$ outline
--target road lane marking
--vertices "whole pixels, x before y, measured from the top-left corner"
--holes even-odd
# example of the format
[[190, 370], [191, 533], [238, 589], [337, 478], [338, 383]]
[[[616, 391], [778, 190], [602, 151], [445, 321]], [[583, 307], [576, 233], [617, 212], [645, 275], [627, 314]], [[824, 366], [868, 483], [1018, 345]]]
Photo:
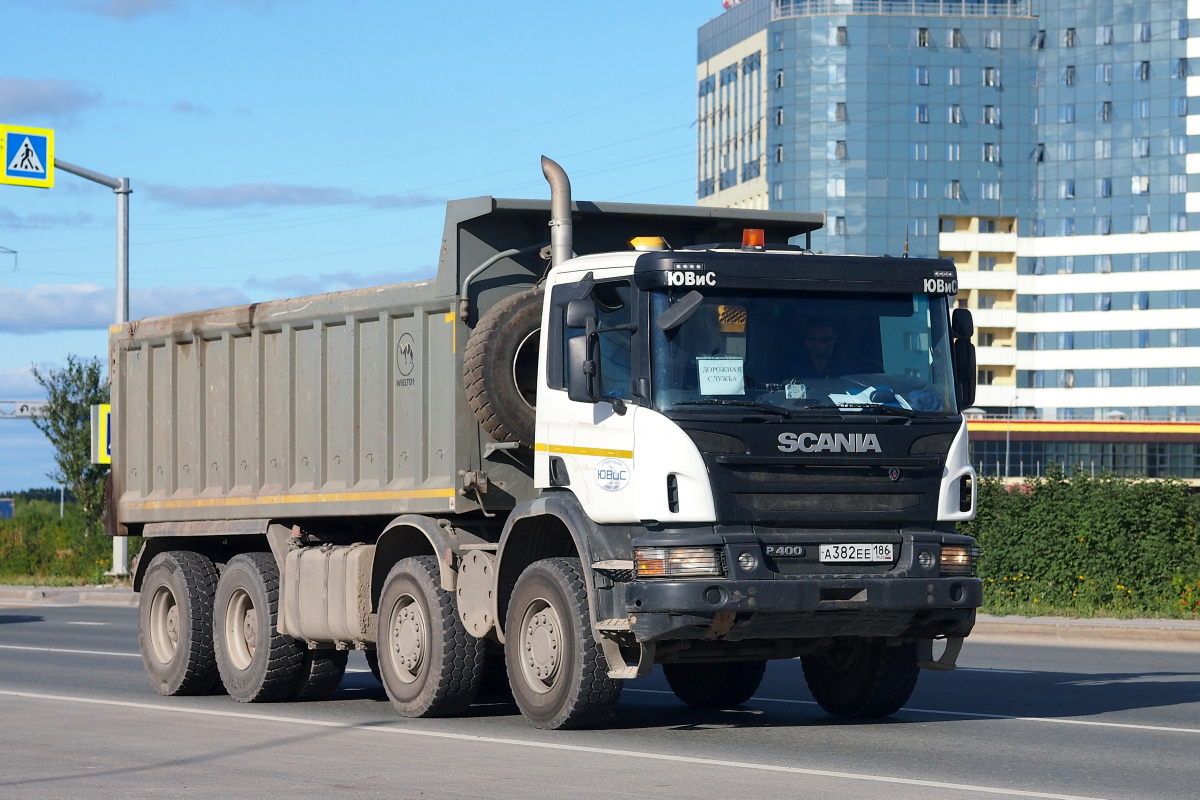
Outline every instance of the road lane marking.
[[536, 749], [563, 751], [655, 761], [681, 763], [746, 770], [804, 775], [888, 784], [916, 786], [996, 795], [1041, 798], [1048, 800], [1104, 800], [1100, 798], [909, 778], [837, 771], [700, 757], [634, 751], [612, 748], [424, 730], [396, 726], [392, 723], [349, 723], [233, 711], [170, 706], [159, 704], [0, 690], [0, 696], [74, 703], [165, 712], [284, 723], [327, 728], [384, 733], [477, 743], [497, 744]]
[[69, 621], [64, 624], [72, 625], [93, 626], [106, 626], [112, 624], [107, 622], [83, 621]]
[[956, 667], [954, 672], [976, 672], [989, 673], [1012, 674], [1035, 674], [1034, 671], [1018, 670], [991, 668], [978, 668]]
[[[1074, 725], [1120, 728], [1153, 731], [1200, 734], [1200, 729], [1196, 729], [1124, 723], [1108, 722], [1060, 718], [1035, 717], [926, 709], [904, 707], [900, 711], [913, 713], [964, 717], [986, 719], [996, 719]], [[789, 699], [753, 697], [749, 702], [780, 703], [798, 705], [819, 705], [814, 701], [806, 701]], [[623, 692], [673, 695], [673, 691], [663, 690], [633, 689], [627, 688]]]
[[48, 652], [95, 655], [141, 658], [139, 653], [85, 650], [26, 646], [8, 645], [0, 645], [0, 649], [25, 651]]

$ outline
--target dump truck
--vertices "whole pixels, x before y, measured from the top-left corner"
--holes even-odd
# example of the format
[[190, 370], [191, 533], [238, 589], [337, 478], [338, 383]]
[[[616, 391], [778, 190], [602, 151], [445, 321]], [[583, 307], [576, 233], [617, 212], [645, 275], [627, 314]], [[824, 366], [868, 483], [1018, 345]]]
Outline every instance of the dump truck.
[[330, 697], [342, 679], [350, 649], [362, 650], [398, 713], [412, 717], [467, 714], [482, 685], [508, 682], [514, 702], [533, 725], [548, 729], [601, 725], [612, 713], [625, 681], [647, 676], [658, 663], [676, 696], [693, 707], [735, 707], [755, 695], [769, 660], [799, 658], [813, 698], [831, 715], [888, 716], [907, 702], [921, 669], [951, 669], [981, 602], [974, 541], [955, 527], [973, 517], [975, 500], [963, 410], [973, 402], [975, 374], [971, 313], [951, 305], [958, 286], [954, 264], [942, 259], [822, 255], [808, 249], [823, 213], [575, 202], [563, 168], [543, 158], [550, 202], [477, 197], [448, 203], [436, 277], [427, 280], [140, 320], [111, 328], [112, 463], [105, 524], [111, 535], [145, 537], [134, 565], [142, 659], [154, 689], [166, 696], [224, 691], [241, 703]]

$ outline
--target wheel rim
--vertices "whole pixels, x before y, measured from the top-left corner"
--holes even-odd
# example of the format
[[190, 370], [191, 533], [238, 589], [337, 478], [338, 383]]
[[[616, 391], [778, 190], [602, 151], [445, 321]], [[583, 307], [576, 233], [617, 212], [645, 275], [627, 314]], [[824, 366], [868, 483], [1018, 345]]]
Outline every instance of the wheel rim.
[[513, 361], [513, 377], [514, 383], [522, 400], [531, 410], [535, 408], [536, 398], [538, 357], [540, 350], [540, 328], [528, 334], [517, 347]]
[[863, 647], [862, 642], [856, 639], [851, 643], [832, 648], [825, 653], [825, 661], [832, 673], [843, 680], [856, 669], [862, 655]]
[[180, 617], [178, 605], [172, 592], [167, 586], [160, 586], [153, 595], [150, 608], [150, 634], [152, 654], [161, 664], [168, 664], [174, 659], [180, 637], [179, 624]]
[[422, 672], [426, 662], [429, 647], [428, 638], [428, 627], [422, 607], [415, 597], [409, 594], [404, 594], [398, 599], [393, 608], [388, 629], [389, 639], [387, 652], [393, 667], [393, 672], [403, 683], [414, 683]]
[[559, 677], [564, 653], [563, 626], [558, 612], [550, 602], [542, 597], [531, 602], [524, 613], [519, 633], [519, 642], [521, 672], [528, 686], [537, 694], [546, 694], [553, 689]]
[[258, 617], [252, 600], [246, 589], [236, 588], [230, 598], [225, 617], [225, 638], [227, 654], [234, 667], [240, 670], [246, 670], [253, 661], [258, 642]]

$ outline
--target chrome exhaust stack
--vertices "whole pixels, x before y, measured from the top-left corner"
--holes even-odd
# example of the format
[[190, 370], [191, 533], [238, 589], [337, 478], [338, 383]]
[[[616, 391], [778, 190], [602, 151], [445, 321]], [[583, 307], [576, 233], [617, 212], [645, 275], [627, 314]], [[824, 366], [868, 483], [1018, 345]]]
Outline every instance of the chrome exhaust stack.
[[558, 163], [542, 155], [541, 164], [544, 175], [551, 187], [551, 219], [549, 223], [551, 230], [551, 266], [556, 266], [573, 257], [572, 199], [570, 181], [564, 169]]

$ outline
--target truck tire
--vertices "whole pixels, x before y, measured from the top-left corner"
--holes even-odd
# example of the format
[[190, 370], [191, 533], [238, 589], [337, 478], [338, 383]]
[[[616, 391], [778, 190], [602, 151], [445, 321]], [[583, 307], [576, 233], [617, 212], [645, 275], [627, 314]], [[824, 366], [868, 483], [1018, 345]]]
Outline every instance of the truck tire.
[[731, 708], [741, 705], [753, 697], [757, 691], [765, 674], [766, 661], [730, 662], [677, 664], [663, 664], [662, 668], [667, 681], [677, 698], [690, 706], [697, 708]]
[[338, 690], [346, 669], [349, 651], [345, 650], [323, 650], [306, 650], [297, 683], [290, 698], [298, 701], [321, 700], [327, 699]]
[[488, 310], [479, 320], [467, 343], [464, 353], [464, 383], [470, 408], [483, 429], [498, 441], [519, 443], [528, 449], [534, 445], [537, 371], [542, 310], [544, 293], [539, 289], [532, 289], [508, 297]]
[[614, 710], [624, 682], [608, 678], [608, 666], [602, 650], [592, 635], [586, 590], [579, 558], [552, 558], [536, 562], [526, 568], [516, 582], [507, 611], [505, 658], [512, 695], [523, 715], [536, 727], [550, 730], [594, 726], [607, 720]]
[[452, 716], [465, 712], [474, 701], [478, 691], [484, 665], [485, 645], [466, 631], [457, 612], [453, 593], [441, 588], [437, 562], [431, 555], [400, 560], [388, 574], [380, 596], [376, 644], [380, 678], [393, 705], [401, 715], [408, 717]]
[[184, 551], [166, 551], [155, 556], [146, 570], [139, 598], [139, 642], [144, 667], [156, 692], [165, 696], [206, 694], [212, 689], [218, 677], [213, 638], [213, 603], [219, 574], [212, 561], [199, 553]]
[[374, 678], [382, 684], [382, 681], [379, 664], [378, 654], [376, 650], [365, 650], [364, 655], [369, 669]]
[[217, 663], [222, 682], [231, 697], [240, 702], [272, 702], [288, 699], [297, 687], [306, 653], [292, 637], [281, 634], [277, 628], [279, 589], [278, 567], [273, 556], [267, 553], [247, 553], [235, 556], [228, 561], [218, 581], [213, 613]]
[[803, 670], [810, 691], [819, 705], [832, 716], [851, 718], [885, 717], [895, 713], [907, 702], [915, 687], [919, 672], [915, 644], [910, 642], [894, 647], [887, 647], [884, 640], [876, 638], [854, 637], [837, 640], [828, 650], [801, 657]]

